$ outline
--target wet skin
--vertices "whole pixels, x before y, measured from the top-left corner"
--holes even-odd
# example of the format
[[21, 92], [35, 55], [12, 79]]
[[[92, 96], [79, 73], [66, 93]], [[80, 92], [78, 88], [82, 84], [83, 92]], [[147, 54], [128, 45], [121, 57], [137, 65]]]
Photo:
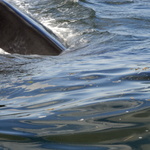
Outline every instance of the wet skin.
[[1, 48], [7, 52], [12, 53], [17, 53], [25, 55], [35, 54], [42, 55], [51, 55], [55, 56], [60, 54], [66, 48], [59, 41], [56, 36], [55, 37], [52, 31], [47, 30], [45, 27], [30, 17], [25, 14], [24, 14], [13, 6], [6, 2], [7, 1], [0, 0], [0, 48]]

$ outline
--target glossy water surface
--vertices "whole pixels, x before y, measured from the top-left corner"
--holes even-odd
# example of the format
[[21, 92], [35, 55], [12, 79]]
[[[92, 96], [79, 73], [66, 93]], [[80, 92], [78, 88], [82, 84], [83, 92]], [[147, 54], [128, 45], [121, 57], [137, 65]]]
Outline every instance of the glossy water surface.
[[0, 58], [0, 149], [23, 150], [44, 150], [48, 149], [53, 150], [115, 150], [150, 150], [150, 70], [149, 66], [150, 46], [150, 0], [49, 0], [8, 0], [14, 5], [40, 22], [53, 31], [68, 46], [67, 50], [60, 55], [55, 57], [34, 55], [30, 56], [15, 55], [6, 55], [1, 53]]

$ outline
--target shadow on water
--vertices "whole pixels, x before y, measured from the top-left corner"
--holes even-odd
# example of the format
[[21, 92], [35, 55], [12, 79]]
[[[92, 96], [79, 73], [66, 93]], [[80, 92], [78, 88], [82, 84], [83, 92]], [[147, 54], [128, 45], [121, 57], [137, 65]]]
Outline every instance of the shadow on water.
[[[76, 122], [70, 121], [71, 122], [65, 121], [51, 121], [37, 120], [25, 122], [33, 126], [40, 125], [39, 129], [28, 129], [28, 125], [24, 126], [23, 131], [33, 132], [37, 133], [37, 136], [29, 135], [13, 135], [13, 133], [2, 134], [2, 132], [0, 136], [1, 141], [0, 148], [9, 148], [14, 149], [18, 148], [23, 149], [27, 148], [30, 149], [59, 149], [63, 150], [68, 149], [100, 149], [104, 150], [111, 149], [122, 149], [126, 150], [135, 149], [149, 149], [149, 132], [150, 128], [149, 123], [149, 109], [145, 109], [140, 111], [131, 113], [127, 113], [120, 115], [109, 117], [104, 117], [86, 120], [74, 121]], [[39, 136], [38, 133], [43, 132], [47, 134], [48, 132], [53, 131], [49, 128], [41, 128], [46, 125], [52, 127], [58, 128], [56, 132], [58, 135]], [[75, 129], [77, 130], [82, 127], [89, 129], [85, 132], [78, 133], [71, 131], [71, 130]], [[61, 134], [60, 128], [64, 128], [66, 132]], [[95, 132], [91, 130], [90, 126], [94, 126], [91, 128], [95, 128]], [[67, 134], [70, 125], [70, 133]], [[9, 123], [14, 121], [9, 120]], [[16, 131], [22, 129], [15, 129]]]

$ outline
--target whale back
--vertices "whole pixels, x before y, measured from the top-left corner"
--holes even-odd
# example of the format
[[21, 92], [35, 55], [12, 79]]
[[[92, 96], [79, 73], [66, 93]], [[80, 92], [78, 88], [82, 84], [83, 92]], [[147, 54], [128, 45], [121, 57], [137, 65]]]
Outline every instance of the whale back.
[[7, 52], [12, 53], [17, 53], [27, 55], [31, 54], [48, 55], [59, 55], [65, 48], [53, 34], [52, 34], [42, 25], [27, 15], [23, 13], [19, 10], [5, 1], [4, 0], [0, 0], [0, 48], [1, 48]]

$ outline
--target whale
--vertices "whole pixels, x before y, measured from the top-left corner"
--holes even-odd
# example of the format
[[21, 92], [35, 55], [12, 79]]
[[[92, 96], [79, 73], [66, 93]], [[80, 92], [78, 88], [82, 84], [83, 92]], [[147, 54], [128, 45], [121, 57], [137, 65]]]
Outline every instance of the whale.
[[56, 56], [62, 53], [66, 48], [59, 38], [49, 29], [48, 29], [43, 25], [39, 22], [34, 19], [30, 16], [20, 10], [15, 6], [11, 4], [5, 0], [0, 0], [0, 48], [9, 53], [14, 54], [30, 55], [34, 54], [41, 55], [47, 55]]

